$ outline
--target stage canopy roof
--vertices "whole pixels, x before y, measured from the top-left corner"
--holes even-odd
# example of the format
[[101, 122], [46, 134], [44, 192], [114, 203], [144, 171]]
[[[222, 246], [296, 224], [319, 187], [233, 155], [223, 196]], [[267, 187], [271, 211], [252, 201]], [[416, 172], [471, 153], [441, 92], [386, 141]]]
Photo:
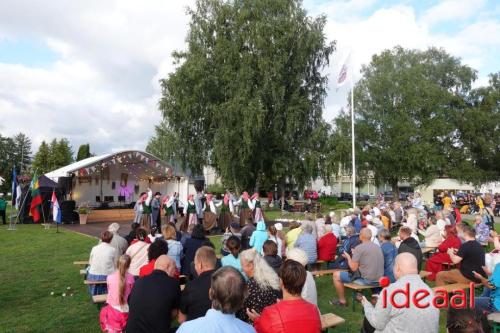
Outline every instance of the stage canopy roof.
[[115, 167], [123, 172], [129, 173], [140, 180], [166, 181], [177, 177], [182, 178], [188, 176], [183, 172], [178, 171], [174, 166], [146, 152], [135, 150], [125, 150], [114, 153], [91, 157], [71, 164], [50, 172], [46, 174], [47, 177], [57, 182], [60, 177], [69, 177], [73, 174], [79, 177], [98, 175], [110, 167]]

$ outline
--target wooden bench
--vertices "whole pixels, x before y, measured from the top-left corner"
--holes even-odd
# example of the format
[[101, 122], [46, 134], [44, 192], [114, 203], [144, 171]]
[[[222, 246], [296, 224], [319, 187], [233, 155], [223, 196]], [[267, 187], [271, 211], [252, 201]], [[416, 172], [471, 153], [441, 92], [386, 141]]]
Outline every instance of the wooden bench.
[[351, 294], [352, 296], [352, 308], [353, 312], [355, 310], [356, 296], [356, 292], [363, 292], [364, 290], [376, 288], [381, 287], [378, 285], [363, 285], [351, 282], [352, 283], [344, 283], [344, 287], [352, 290]]
[[87, 270], [86, 269], [82, 269], [78, 272], [82, 275], [86, 275], [87, 274]]
[[345, 321], [346, 320], [332, 313], [329, 313], [321, 315], [321, 319], [322, 331], [327, 332], [329, 328], [333, 328], [344, 323]]
[[331, 275], [335, 272], [337, 271], [341, 272], [343, 271], [347, 271], [347, 269], [327, 269], [325, 270], [321, 270], [313, 271], [311, 272], [313, 276], [313, 277], [317, 277], [327, 275]]
[[105, 303], [107, 298], [107, 294], [104, 294], [100, 295], [96, 295], [92, 296], [92, 299], [93, 303], [97, 304], [101, 303]]
[[457, 283], [453, 284], [450, 284], [442, 286], [437, 286], [432, 288], [433, 291], [436, 292], [439, 290], [443, 290], [449, 293], [452, 293], [459, 290], [466, 290], [470, 288], [470, 285], [465, 283]]
[[95, 285], [106, 284], [107, 282], [106, 280], [98, 281], [84, 280], [84, 284], [87, 285]]
[[73, 263], [74, 265], [87, 266], [89, 265], [89, 261], [87, 260], [85, 261], [74, 261]]
[[422, 253], [422, 254], [426, 254], [430, 253], [435, 250], [436, 250], [436, 247], [424, 247], [421, 249]]

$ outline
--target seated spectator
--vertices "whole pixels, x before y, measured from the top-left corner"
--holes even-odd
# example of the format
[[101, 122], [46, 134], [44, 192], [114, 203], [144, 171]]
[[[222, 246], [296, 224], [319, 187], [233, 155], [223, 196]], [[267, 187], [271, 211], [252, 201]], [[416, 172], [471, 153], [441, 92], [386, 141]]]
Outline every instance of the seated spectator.
[[316, 238], [318, 239], [322, 237], [325, 233], [325, 229], [324, 228], [326, 220], [325, 219], [321, 213], [318, 213], [316, 216], [315, 224], [317, 233]]
[[[110, 243], [113, 237], [112, 233], [108, 231], [101, 232], [101, 243], [93, 247], [90, 254], [88, 272], [86, 279], [90, 281], [106, 281], [108, 275], [112, 274], [116, 268], [115, 264], [118, 257], [119, 257], [117, 251]], [[96, 285], [89, 285], [89, 291], [91, 295], [95, 295], [106, 294], [107, 289], [105, 284], [100, 284]]]
[[340, 255], [346, 252], [350, 255], [352, 255], [352, 249], [356, 247], [360, 243], [359, 236], [355, 234], [355, 230], [354, 226], [346, 226], [346, 237], [342, 243], [340, 248], [339, 248], [337, 257], [335, 258], [334, 262], [328, 264], [328, 269], [347, 269], [348, 267], [347, 261], [344, 256]]
[[476, 233], [476, 239], [479, 243], [483, 244], [487, 244], [489, 239], [490, 234], [490, 230], [489, 226], [485, 223], [483, 219], [480, 215], [476, 215], [474, 221], [474, 226]]
[[241, 242], [239, 237], [235, 236], [232, 236], [227, 240], [226, 244], [228, 251], [229, 249], [229, 254], [225, 256], [221, 259], [221, 263], [223, 267], [226, 266], [231, 266], [238, 270], [238, 271], [242, 272], [241, 264], [240, 260], [239, 255], [241, 248]]
[[380, 244], [381, 249], [384, 257], [384, 275], [390, 279], [391, 283], [395, 281], [395, 278], [393, 273], [394, 263], [396, 257], [398, 253], [398, 250], [392, 242], [390, 233], [388, 229], [383, 229], [378, 236]]
[[363, 285], [378, 285], [380, 277], [382, 277], [384, 273], [384, 257], [381, 248], [377, 245], [371, 242], [371, 231], [364, 227], [361, 231], [359, 236], [361, 243], [352, 250], [352, 257], [346, 251], [342, 254], [347, 260], [350, 271], [355, 273], [345, 272], [334, 272], [333, 277], [333, 282], [339, 299], [332, 299], [329, 303], [333, 305], [346, 306], [344, 283], [352, 282]]
[[226, 230], [221, 239], [222, 244], [221, 251], [222, 256], [226, 256], [231, 253], [227, 247], [226, 243], [229, 238], [229, 237], [234, 236], [238, 237], [241, 241], [242, 236], [240, 232], [240, 227], [238, 223], [234, 222], [232, 222], [228, 228]]
[[489, 326], [484, 314], [480, 312], [475, 309], [466, 308], [456, 309], [449, 306], [446, 323], [446, 328], [448, 333], [482, 333], [489, 332]]
[[179, 333], [190, 333], [194, 332], [213, 333], [229, 332], [233, 333], [254, 333], [255, 331], [252, 326], [236, 318], [234, 314], [238, 310], [242, 308], [246, 287], [244, 279], [238, 271], [232, 267], [227, 266], [219, 269], [212, 275], [209, 296], [212, 308], [207, 311], [205, 316], [194, 320], [188, 321], [183, 323], [176, 332]]
[[170, 224], [166, 224], [161, 227], [161, 231], [163, 236], [163, 239], [167, 242], [168, 246], [168, 251], [167, 255], [175, 261], [177, 270], [180, 274], [181, 268], [181, 257], [183, 253], [183, 247], [180, 241], [177, 240], [177, 234], [174, 226]]
[[367, 221], [367, 225], [365, 226], [369, 229], [370, 229], [372, 236], [371, 241], [377, 245], [379, 245], [380, 246], [377, 235], [378, 235], [378, 229], [373, 223], [373, 217], [370, 215], [366, 215], [365, 218]]
[[436, 274], [440, 272], [443, 268], [443, 264], [452, 262], [448, 253], [448, 249], [452, 248], [456, 249], [461, 246], [461, 241], [457, 236], [456, 229], [450, 225], [446, 225], [444, 233], [445, 239], [438, 247], [437, 252], [428, 259], [426, 264], [425, 271], [432, 272], [426, 279], [430, 281], [434, 281], [436, 277]]
[[[313, 276], [311, 272], [306, 271], [306, 278], [301, 294], [302, 299], [307, 301], [312, 304], [317, 305], [317, 290], [315, 281]], [[306, 253], [302, 250], [297, 248], [293, 248], [295, 249], [290, 250], [288, 255], [287, 260], [293, 260], [301, 264], [306, 267], [308, 259]]]
[[412, 254], [417, 258], [418, 265], [419, 269], [423, 259], [423, 255], [420, 247], [419, 242], [412, 237], [412, 231], [408, 226], [403, 226], [399, 228], [398, 236], [401, 241], [398, 250], [398, 254], [405, 253], [403, 252], [408, 252]]
[[126, 249], [128, 248], [128, 244], [127, 240], [118, 234], [118, 229], [119, 231], [120, 225], [117, 223], [112, 223], [112, 224], [108, 226], [108, 231], [112, 233], [113, 237], [110, 244], [112, 246], [116, 249], [119, 256], [120, 256], [125, 253]]
[[135, 238], [136, 236], [136, 231], [139, 227], [139, 223], [135, 223], [134, 221], [131, 226], [131, 230], [127, 236], [124, 238], [127, 240], [128, 244], [129, 246]]
[[341, 220], [340, 221], [340, 233], [341, 237], [345, 237], [346, 235], [346, 227], [350, 225], [351, 223], [353, 210], [351, 208], [342, 213], [343, 216]]
[[474, 273], [475, 277], [481, 281], [485, 288], [485, 291], [481, 297], [475, 297], [475, 307], [487, 313], [496, 312], [500, 312], [500, 265], [496, 264], [493, 269], [493, 274], [488, 268], [484, 268], [485, 273], [490, 277], [488, 278], [484, 277], [478, 273]]
[[320, 314], [316, 306], [302, 299], [301, 295], [302, 289], [306, 280], [306, 271], [303, 265], [293, 260], [286, 260], [280, 271], [280, 278], [283, 296], [283, 300], [273, 305], [267, 307], [262, 311], [257, 311], [251, 307], [248, 311], [248, 315], [254, 320], [255, 328], [258, 333], [316, 333], [321, 331], [321, 323]]
[[421, 247], [437, 247], [441, 244], [442, 240], [442, 234], [436, 224], [436, 220], [435, 217], [430, 217], [428, 220], [428, 225], [427, 229], [423, 230], [424, 229], [419, 229], [418, 231], [423, 237], [424, 235], [424, 240], [421, 244], [420, 242]]
[[187, 239], [191, 238], [191, 235], [194, 229], [195, 225], [196, 224], [191, 224], [189, 225], [185, 224], [181, 227], [184, 227], [184, 229], [181, 229], [181, 237], [180, 241], [182, 246], [184, 250], [185, 246]]
[[418, 217], [418, 212], [416, 209], [412, 208], [410, 209], [408, 209], [407, 213], [408, 215], [404, 224], [403, 222], [403, 226], [405, 226], [411, 229], [411, 233], [416, 235], [417, 234], [418, 224], [418, 220], [417, 215]]
[[123, 332], [127, 322], [129, 309], [127, 302], [135, 281], [134, 276], [127, 272], [130, 265], [131, 259], [128, 255], [121, 255], [118, 260], [117, 269], [113, 274], [107, 276], [107, 297], [106, 301], [107, 305], [100, 310], [100, 324], [102, 331], [112, 333]]
[[[415, 256], [409, 253], [402, 253], [395, 258], [394, 274], [397, 281], [384, 289], [382, 293], [394, 298], [394, 302], [385, 302], [381, 296], [374, 307], [363, 295], [360, 300], [363, 306], [366, 319], [371, 326], [378, 332], [406, 332], [410, 333], [415, 332], [438, 332], [439, 326], [439, 310], [432, 305], [432, 299], [433, 291], [420, 277], [418, 273], [418, 264]], [[409, 287], [411, 296], [420, 291], [426, 291], [428, 296], [419, 298], [421, 304], [429, 304], [429, 307], [418, 307], [416, 303], [412, 301], [408, 302], [409, 308], [403, 308], [395, 307], [394, 304], [403, 304], [406, 299], [404, 293], [397, 293], [397, 290], [402, 290]]]
[[253, 218], [250, 217], [246, 219], [246, 223], [244, 227], [241, 230], [242, 251], [251, 248], [250, 244], [249, 246], [250, 239], [253, 233], [256, 229], [254, 224], [253, 222]]
[[168, 247], [167, 242], [161, 239], [156, 239], [148, 248], [147, 253], [148, 251], [148, 263], [140, 268], [139, 273], [139, 277], [143, 277], [148, 275], [152, 273], [154, 269], [156, 259], [162, 255], [166, 255], [168, 252]]
[[314, 215], [312, 214], [307, 214], [306, 212], [306, 219], [301, 221], [301, 227], [303, 231], [305, 225], [310, 225], [312, 229], [311, 235], [317, 240], [318, 237], [317, 236], [318, 232], [314, 217]]
[[148, 237], [146, 229], [141, 228], [137, 228], [135, 241], [129, 246], [126, 252], [131, 258], [131, 263], [129, 269], [129, 273], [137, 277], [139, 276], [140, 270], [141, 267], [147, 264], [148, 260], [148, 251], [150, 244], [145, 241]]
[[294, 248], [295, 243], [297, 239], [302, 231], [302, 230], [299, 223], [295, 221], [291, 221], [289, 225], [289, 230], [286, 235], [286, 244], [287, 250]]
[[271, 240], [267, 240], [264, 244], [263, 247], [264, 259], [270, 267], [274, 269], [274, 270], [277, 274], [282, 264], [282, 259], [278, 254], [278, 247], [276, 243]]
[[194, 263], [196, 272], [198, 277], [188, 283], [186, 287], [182, 292], [179, 310], [179, 315], [178, 319], [179, 323], [205, 316], [206, 312], [211, 306], [211, 302], [209, 298], [209, 292], [212, 276], [215, 271], [217, 260], [214, 249], [207, 246], [201, 246], [196, 252]]
[[275, 223], [275, 225], [274, 225], [277, 231], [277, 235], [278, 237], [281, 241], [281, 248], [278, 248], [278, 255], [281, 257], [286, 256], [286, 235], [283, 231], [283, 225], [280, 223]]
[[[279, 236], [278, 238], [278, 232], [275, 226], [273, 225], [269, 227], [268, 234], [268, 239], [276, 243], [277, 244], [277, 248], [281, 249], [282, 247], [282, 240]], [[279, 253], [278, 254], [281, 258], [281, 254]]]
[[321, 237], [318, 241], [317, 249], [318, 253], [318, 260], [328, 261], [334, 261], [337, 248], [338, 238], [331, 232], [331, 225], [325, 225], [325, 235]]
[[299, 248], [306, 252], [308, 259], [308, 264], [314, 264], [317, 260], [317, 244], [316, 239], [313, 235], [313, 228], [308, 224], [302, 225], [302, 232], [295, 243], [294, 247]]
[[261, 312], [263, 308], [277, 302], [278, 298], [281, 298], [281, 295], [278, 276], [255, 249], [251, 249], [241, 252], [240, 256], [241, 264], [243, 271], [248, 278], [247, 282], [248, 292], [247, 296], [245, 298], [243, 306], [236, 314], [238, 318], [246, 322], [251, 322], [246, 312], [246, 308], [252, 308], [259, 312]]
[[446, 225], [450, 225], [451, 224], [449, 220], [445, 220], [444, 216], [443, 211], [437, 211], [435, 212], [436, 224], [441, 233], [443, 233]]
[[475, 277], [474, 272], [476, 272], [485, 277], [487, 277], [482, 267], [485, 265], [485, 254], [483, 249], [479, 243], [475, 240], [475, 230], [466, 225], [460, 224], [463, 227], [461, 232], [465, 241], [458, 250], [455, 248], [449, 248], [447, 252], [450, 257], [452, 263], [456, 264], [460, 264], [460, 268], [447, 271], [442, 271], [436, 274], [436, 286], [441, 286], [450, 283], [465, 283], [474, 282], [478, 283], [481, 281]]
[[129, 296], [129, 316], [126, 327], [126, 332], [131, 333], [170, 332], [172, 319], [177, 315], [180, 299], [180, 290], [179, 281], [174, 277], [176, 269], [174, 260], [166, 255], [162, 255], [156, 261], [153, 273], [149, 275], [137, 280]]
[[[334, 215], [332, 219], [331, 217], [331, 223], [325, 223], [325, 225], [331, 225], [332, 232], [338, 240], [340, 240], [341, 234], [341, 230], [340, 226], [336, 220], [336, 219]], [[326, 232], [326, 229], [325, 230]]]
[[191, 275], [190, 268], [191, 270], [191, 264], [194, 260], [195, 254], [198, 249], [208, 240], [205, 235], [203, 225], [197, 223], [194, 227], [190, 238], [187, 239], [183, 248], [184, 256], [181, 261], [181, 274], [186, 275]]
[[268, 234], [266, 230], [266, 226], [264, 221], [260, 221], [257, 223], [257, 227], [255, 231], [253, 232], [249, 242], [250, 247], [256, 249], [260, 254], [264, 253], [262, 248], [264, 243], [268, 238]]

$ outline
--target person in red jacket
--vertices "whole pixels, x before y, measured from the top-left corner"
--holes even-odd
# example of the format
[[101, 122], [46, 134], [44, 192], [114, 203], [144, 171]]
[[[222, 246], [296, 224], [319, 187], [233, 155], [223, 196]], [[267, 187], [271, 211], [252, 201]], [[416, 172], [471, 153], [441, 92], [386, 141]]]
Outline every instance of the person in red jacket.
[[453, 248], [458, 249], [461, 245], [461, 241], [457, 234], [456, 228], [450, 225], [446, 225], [444, 231], [445, 235], [445, 239], [438, 248], [438, 252], [431, 256], [427, 262], [425, 270], [432, 273], [432, 274], [427, 277], [427, 280], [434, 281], [437, 273], [443, 270], [443, 263], [447, 263], [451, 262], [450, 257], [447, 252], [449, 248]]
[[332, 228], [331, 225], [325, 225], [325, 235], [321, 237], [318, 241], [318, 260], [328, 261], [327, 262], [335, 260], [336, 249], [338, 241], [336, 237], [332, 232]]
[[252, 309], [247, 309], [247, 314], [254, 322], [254, 327], [257, 333], [317, 333], [321, 331], [321, 322], [319, 310], [316, 306], [306, 301], [301, 298], [301, 292], [306, 279], [306, 271], [303, 265], [293, 260], [287, 260], [282, 266], [280, 270], [280, 282], [283, 294], [283, 300], [275, 304], [265, 308], [260, 315]]

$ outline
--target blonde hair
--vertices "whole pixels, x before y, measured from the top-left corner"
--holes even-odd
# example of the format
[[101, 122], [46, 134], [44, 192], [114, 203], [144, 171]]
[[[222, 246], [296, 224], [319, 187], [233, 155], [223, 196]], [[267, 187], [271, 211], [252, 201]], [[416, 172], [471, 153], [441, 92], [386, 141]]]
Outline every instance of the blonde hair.
[[249, 249], [240, 253], [240, 259], [248, 263], [253, 263], [254, 269], [254, 274], [253, 278], [259, 286], [264, 289], [271, 289], [280, 290], [279, 278], [275, 271], [271, 268], [258, 252], [254, 249]]
[[119, 285], [119, 301], [122, 306], [127, 304], [127, 300], [125, 299], [126, 285], [126, 275], [130, 265], [131, 261], [131, 257], [125, 254], [123, 255], [122, 255], [118, 258], [117, 265], [119, 273], [120, 280]]
[[161, 229], [162, 234], [165, 240], [175, 240], [177, 239], [176, 235], [176, 231], [174, 227], [172, 225], [166, 224], [167, 225], [163, 225]]

